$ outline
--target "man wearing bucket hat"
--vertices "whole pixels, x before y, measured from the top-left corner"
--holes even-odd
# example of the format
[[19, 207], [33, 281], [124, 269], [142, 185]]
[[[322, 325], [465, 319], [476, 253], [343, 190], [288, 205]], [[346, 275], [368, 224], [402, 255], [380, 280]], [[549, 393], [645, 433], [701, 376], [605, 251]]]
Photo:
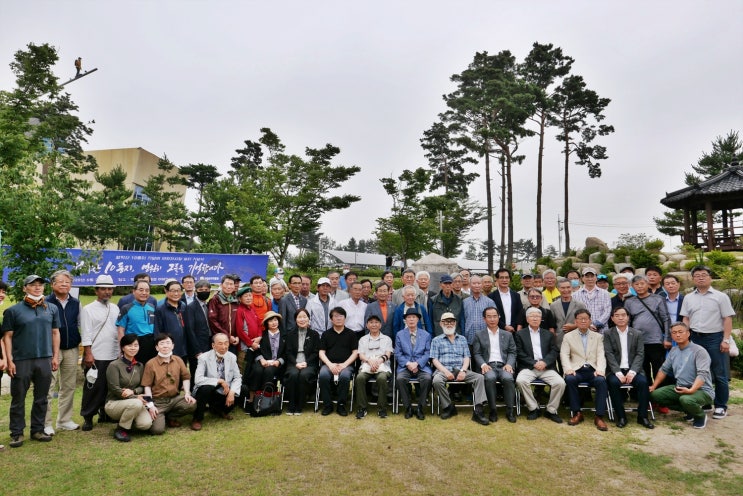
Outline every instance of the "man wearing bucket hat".
[[46, 279], [36, 275], [30, 275], [23, 280], [24, 299], [4, 312], [2, 328], [6, 354], [6, 366], [8, 374], [11, 378], [11, 402], [9, 416], [9, 428], [11, 436], [10, 447], [21, 447], [24, 441], [23, 434], [25, 427], [25, 398], [31, 383], [34, 382], [34, 399], [31, 414], [31, 438], [38, 441], [46, 442], [51, 441], [52, 437], [44, 433], [45, 416], [48, 404], [47, 396], [51, 382], [52, 372], [58, 369], [59, 362], [60, 338], [59, 331], [60, 323], [58, 307], [46, 303], [43, 295]]
[[[115, 287], [111, 275], [99, 275], [96, 280], [95, 285], [96, 300], [83, 307], [81, 314], [82, 346], [84, 351], [83, 358], [83, 365], [86, 376], [86, 381], [83, 387], [81, 414], [84, 420], [82, 430], [89, 431], [93, 428], [93, 415], [99, 413], [99, 423], [107, 418], [104, 408], [108, 391], [106, 374], [109, 364], [118, 358], [120, 351], [116, 323], [119, 313], [119, 307], [110, 301]], [[88, 376], [92, 371], [96, 371], [97, 377], [91, 381]]]

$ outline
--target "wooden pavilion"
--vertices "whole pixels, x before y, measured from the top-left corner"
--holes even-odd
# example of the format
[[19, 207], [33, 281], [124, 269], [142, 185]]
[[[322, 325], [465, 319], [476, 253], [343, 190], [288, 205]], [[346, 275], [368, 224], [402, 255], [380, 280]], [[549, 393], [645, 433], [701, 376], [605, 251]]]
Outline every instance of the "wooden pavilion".
[[[719, 174], [697, 184], [667, 194], [660, 202], [668, 208], [684, 211], [684, 230], [682, 241], [709, 251], [714, 250], [730, 251], [743, 249], [741, 238], [743, 234], [743, 223], [739, 220], [736, 226], [734, 210], [743, 208], [743, 167], [736, 164], [727, 167]], [[706, 225], [696, 225], [697, 211], [705, 211]], [[716, 212], [721, 212], [721, 222], [716, 226], [714, 220]]]

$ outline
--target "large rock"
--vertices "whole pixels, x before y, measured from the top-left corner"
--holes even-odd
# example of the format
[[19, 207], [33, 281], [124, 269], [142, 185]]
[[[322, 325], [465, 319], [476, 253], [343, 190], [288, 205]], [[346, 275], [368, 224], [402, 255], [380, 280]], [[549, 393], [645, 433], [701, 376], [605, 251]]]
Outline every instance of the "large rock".
[[605, 255], [601, 252], [596, 252], [589, 254], [589, 260], [588, 258], [589, 263], [593, 263], [600, 264], [599, 259]]
[[608, 246], [605, 242], [600, 239], [596, 237], [587, 237], [585, 241], [585, 247], [587, 248], [596, 247], [600, 249], [598, 250], [604, 251], [608, 251]]
[[674, 253], [676, 254], [671, 254], [668, 258], [670, 261], [675, 262], [679, 262], [679, 263], [686, 260], [687, 258], [686, 254], [680, 253]]

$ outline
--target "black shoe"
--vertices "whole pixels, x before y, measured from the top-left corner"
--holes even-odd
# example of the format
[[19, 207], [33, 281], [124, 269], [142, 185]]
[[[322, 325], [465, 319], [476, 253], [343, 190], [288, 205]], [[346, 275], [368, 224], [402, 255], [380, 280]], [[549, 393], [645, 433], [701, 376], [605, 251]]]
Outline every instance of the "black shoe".
[[554, 422], [559, 424], [563, 423], [563, 421], [561, 417], [556, 413], [546, 412], [545, 417]]
[[344, 404], [339, 403], [336, 410], [339, 416], [344, 416], [344, 417], [348, 415], [348, 413]]
[[[627, 419], [624, 417], [619, 417], [616, 422], [616, 426], [619, 428], [624, 428], [627, 424]], [[640, 422], [638, 419], [638, 423]]]
[[443, 421], [450, 418], [455, 415], [456, 415], [456, 408], [453, 403], [452, 403], [441, 412], [440, 417]]
[[516, 423], [517, 419], [513, 408], [507, 410], [506, 417], [509, 423]]
[[638, 418], [637, 423], [648, 429], [654, 429], [654, 424], [653, 424], [646, 418]]
[[388, 415], [386, 409], [382, 409], [378, 411], [378, 417], [383, 418], [381, 419], [387, 418]]
[[419, 420], [425, 420], [424, 408], [423, 407], [419, 405], [416, 410], [416, 418]]
[[497, 422], [498, 418], [497, 412], [495, 409], [491, 409], [489, 413], [489, 417], [488, 418], [489, 422], [493, 422], [493, 423]]
[[42, 442], [49, 442], [52, 440], [52, 436], [46, 434], [42, 431], [38, 432], [36, 432], [31, 435], [31, 439]]
[[[367, 414], [367, 410], [363, 408], [359, 408], [357, 411], [356, 415], [356, 419], [363, 419]], [[339, 415], [340, 413], [340, 406], [339, 408]]]
[[406, 406], [404, 417], [405, 419], [409, 419], [412, 418], [413, 414], [412, 408], [413, 407], [409, 406], [407, 408]]
[[331, 404], [327, 405], [325, 405], [321, 413], [323, 416], [327, 416], [333, 413], [333, 405]]
[[92, 417], [85, 417], [84, 420], [82, 427], [82, 431], [91, 431], [93, 428], [93, 421]]
[[484, 426], [486, 426], [490, 424], [489, 420], [485, 417], [481, 408], [476, 408], [472, 415], [472, 420]]
[[529, 411], [527, 415], [527, 420], [535, 420], [539, 417], [541, 413], [538, 407], [536, 409]]
[[127, 430], [119, 426], [118, 425], [116, 429], [114, 432], [114, 437], [117, 441], [124, 442], [129, 442], [131, 439]]

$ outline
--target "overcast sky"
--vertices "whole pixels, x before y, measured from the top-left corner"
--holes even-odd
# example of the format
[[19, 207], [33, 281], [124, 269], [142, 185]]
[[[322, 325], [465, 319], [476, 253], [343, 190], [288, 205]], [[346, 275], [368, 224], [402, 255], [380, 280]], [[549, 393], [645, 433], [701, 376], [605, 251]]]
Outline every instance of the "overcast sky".
[[[95, 120], [88, 149], [140, 147], [158, 155], [166, 154], [175, 164], [208, 163], [224, 172], [245, 139], [257, 140], [260, 127], [271, 127], [293, 153], [331, 143], [341, 148], [338, 163], [363, 169], [343, 189], [364, 198], [349, 209], [324, 216], [323, 232], [340, 242], [371, 237], [376, 218], [387, 214], [380, 177], [397, 176], [404, 169], [427, 165], [418, 140], [445, 107], [441, 96], [453, 90], [449, 77], [465, 69], [477, 51], [509, 50], [521, 61], [535, 41], [555, 44], [575, 59], [574, 68], [600, 96], [611, 98], [606, 120], [617, 132], [599, 142], [607, 146], [609, 158], [602, 165], [603, 177], [590, 180], [584, 167], [571, 166], [571, 245], [580, 247], [587, 236], [597, 236], [612, 244], [624, 231], [661, 237], [651, 219], [664, 211], [659, 201], [666, 193], [683, 187], [683, 176], [716, 136], [743, 129], [743, 2], [737, 0], [706, 2], [684, 0], [648, 2], [540, 1], [318, 1], [248, 2], [150, 1], [130, 2], [4, 0], [0, 9], [0, 89], [12, 89], [14, 78], [8, 66], [14, 53], [30, 42], [56, 45], [61, 59], [55, 70], [62, 82], [74, 75], [73, 59], [82, 56], [84, 71], [96, 67], [99, 71], [66, 87], [86, 120]], [[536, 140], [526, 140], [520, 147], [528, 159], [514, 170], [515, 238], [535, 238]], [[546, 140], [543, 222], [545, 246], [558, 244], [557, 219], [562, 213], [562, 158], [558, 141]], [[472, 197], [484, 203], [485, 185], [482, 177], [471, 186]], [[485, 223], [472, 232], [472, 239], [485, 239]], [[663, 236], [667, 246], [680, 243]]]

